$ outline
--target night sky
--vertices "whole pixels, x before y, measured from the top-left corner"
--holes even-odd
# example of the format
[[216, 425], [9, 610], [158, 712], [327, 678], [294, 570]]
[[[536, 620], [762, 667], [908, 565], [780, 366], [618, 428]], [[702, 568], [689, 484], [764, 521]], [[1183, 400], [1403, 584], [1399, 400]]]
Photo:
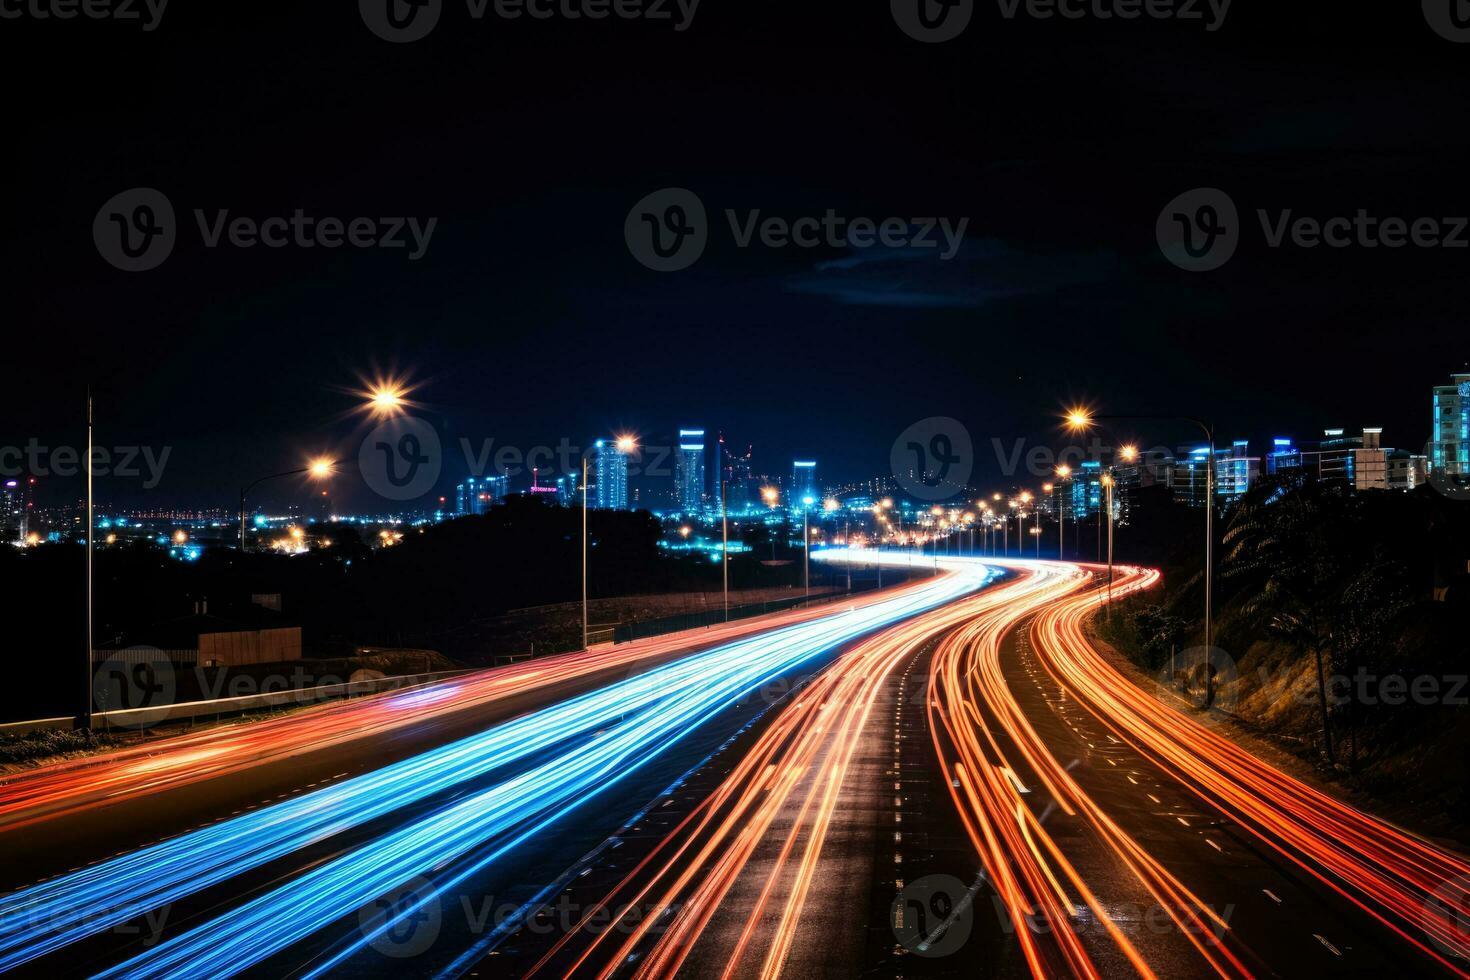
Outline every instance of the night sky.
[[[962, 419], [980, 448], [976, 484], [996, 479], [991, 438], [1054, 441], [1061, 406], [1081, 398], [1109, 411], [1176, 411], [1215, 418], [1221, 439], [1319, 436], [1322, 426], [1385, 425], [1387, 444], [1420, 451], [1429, 434], [1429, 390], [1470, 361], [1464, 306], [1470, 249], [1268, 248], [1254, 211], [1443, 218], [1468, 215], [1470, 46], [1439, 38], [1416, 3], [1335, 5], [1237, 2], [1217, 32], [1198, 22], [1008, 20], [984, 2], [961, 38], [921, 45], [898, 30], [887, 4], [704, 1], [687, 31], [666, 22], [475, 20], [454, 0], [426, 40], [392, 45], [372, 35], [351, 3], [191, 5], [177, 0], [150, 33], [135, 22], [0, 20], [8, 153], [3, 251], [7, 389], [3, 444], [77, 442], [87, 381], [98, 390], [99, 443], [173, 447], [166, 478], [155, 490], [109, 481], [100, 496], [116, 504], [229, 506], [239, 483], [321, 451], [355, 455], [361, 424], [348, 416], [358, 376], [396, 370], [421, 383], [416, 396], [446, 439], [531, 446], [631, 430], [658, 441], [693, 423], [755, 445], [757, 471], [785, 474], [795, 453], [819, 457], [826, 478], [884, 475], [893, 438], [910, 423], [937, 414]], [[911, 250], [735, 247], [724, 209], [773, 215], [969, 218], [964, 246], [951, 262]], [[203, 247], [192, 209], [251, 216], [438, 218], [425, 256], [409, 262], [403, 250]], [[624, 217], [641, 196], [671, 185], [695, 191], [711, 213], [711, 245], [692, 269], [660, 275], [636, 263], [623, 240]], [[1240, 208], [1244, 238], [1234, 259], [1214, 273], [1187, 273], [1164, 260], [1154, 222], [1171, 197], [1201, 185], [1225, 189]], [[91, 235], [94, 216], [109, 197], [138, 185], [163, 190], [178, 213], [179, 244], [159, 269], [127, 274], [102, 261]], [[1188, 431], [1139, 428], [1147, 442], [1183, 443]]]

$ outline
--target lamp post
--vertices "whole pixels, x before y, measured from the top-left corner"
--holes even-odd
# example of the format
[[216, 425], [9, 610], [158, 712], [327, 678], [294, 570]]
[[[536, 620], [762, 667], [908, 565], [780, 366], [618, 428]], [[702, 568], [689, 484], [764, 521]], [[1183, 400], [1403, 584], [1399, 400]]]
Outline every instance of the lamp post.
[[1108, 617], [1111, 617], [1113, 574], [1113, 552], [1114, 530], [1113, 496], [1114, 477], [1111, 470], [1100, 478], [1105, 492], [1105, 504], [1107, 511], [1108, 524], [1107, 541], [1108, 589]]
[[729, 586], [728, 563], [728, 525], [726, 503], [727, 482], [722, 473], [720, 498], [722, 529], [722, 563], [725, 621], [729, 622]]
[[584, 452], [582, 462], [582, 526], [581, 573], [581, 591], [583, 651], [589, 648], [588, 591], [588, 460]]
[[1024, 557], [1024, 529], [1025, 507], [1030, 506], [1034, 499], [1032, 494], [1028, 491], [1023, 491], [1020, 496], [1020, 500], [1021, 506], [1018, 510], [1017, 516], [1018, 524], [1018, 557]]
[[[1213, 646], [1213, 580], [1215, 472], [1214, 429], [1213, 424], [1193, 417], [1164, 414], [1122, 415], [1096, 415], [1078, 408], [1067, 415], [1067, 426], [1075, 432], [1093, 427], [1098, 420], [1137, 420], [1187, 422], [1199, 428], [1207, 440], [1206, 494], [1205, 499], [1206, 520], [1205, 565], [1205, 604], [1204, 635], [1206, 658], [1210, 657]], [[1205, 708], [1212, 706], [1214, 698], [1213, 670], [1207, 662]]]
[[1058, 480], [1056, 487], [1058, 498], [1059, 544], [1058, 561], [1064, 560], [1065, 523], [1065, 500], [1061, 498], [1061, 482], [1067, 481], [1071, 475], [1071, 467], [1064, 463], [1055, 468]]
[[93, 690], [94, 597], [93, 593], [94, 583], [93, 567], [94, 549], [95, 506], [93, 480], [93, 400], [89, 386], [86, 397], [87, 452], [85, 457], [86, 475], [86, 530], [85, 593], [86, 603], [85, 626], [86, 635], [85, 694], [79, 719], [81, 731], [90, 731]]
[[324, 479], [335, 472], [336, 460], [322, 458], [315, 460], [305, 466], [261, 477], [241, 487], [239, 494], [239, 540], [241, 554], [246, 551], [246, 503], [249, 492], [262, 483], [290, 476], [306, 474], [315, 479]]
[[810, 495], [802, 498], [804, 562], [804, 591], [806, 598], [810, 597], [810, 565], [809, 561], [810, 549], [810, 534], [808, 516], [811, 505], [816, 501]]

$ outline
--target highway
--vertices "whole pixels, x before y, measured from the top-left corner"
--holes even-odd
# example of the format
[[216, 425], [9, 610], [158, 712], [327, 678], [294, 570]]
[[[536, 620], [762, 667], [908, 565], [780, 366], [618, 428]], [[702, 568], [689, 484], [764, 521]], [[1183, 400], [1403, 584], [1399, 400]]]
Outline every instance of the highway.
[[[634, 977], [731, 975], [773, 977], [787, 970], [796, 974], [861, 972], [866, 947], [844, 910], [852, 905], [851, 896], [842, 894], [844, 883], [869, 879], [862, 849], [827, 847], [834, 828], [852, 821], [855, 761], [864, 757], [880, 696], [924, 644], [970, 619], [987, 619], [1047, 595], [1063, 577], [1044, 569], [891, 628], [853, 648], [806, 687], [748, 747], [732, 771], [620, 879], [588, 906], [582, 923], [568, 931], [526, 967], [526, 975], [609, 977], [630, 959], [638, 962]], [[901, 794], [901, 762], [889, 758], [881, 775], [865, 764], [863, 772], [895, 784], [885, 795]], [[623, 929], [622, 917], [649, 907], [679, 910], [671, 920], [643, 916]], [[609, 928], [593, 931], [585, 924], [609, 914]], [[890, 824], [893, 838], [902, 840], [903, 826]], [[905, 703], [899, 698], [893, 709], [901, 715]], [[897, 743], [884, 754], [899, 755]]]
[[[0, 829], [12, 891], [0, 898], [0, 969], [113, 977], [266, 976], [803, 977], [807, 976], [1004, 977], [1470, 975], [1470, 865], [1460, 856], [1389, 825], [1293, 778], [1223, 737], [1177, 694], [1140, 687], [1094, 648], [1084, 627], [1106, 600], [1099, 567], [1044, 561], [895, 556], [883, 561], [932, 563], [941, 575], [859, 601], [731, 625], [704, 635], [588, 651], [248, 725], [214, 729], [33, 773], [0, 788]], [[1155, 586], [1156, 571], [1120, 567], [1111, 591], [1119, 597]]]
[[[439, 746], [323, 785], [307, 784], [246, 812], [213, 812], [213, 820], [136, 850], [126, 850], [25, 887], [0, 899], [0, 966], [45, 968], [46, 957], [59, 952], [106, 976], [229, 975], [253, 968], [323, 973], [347, 964], [377, 938], [354, 918], [357, 910], [404, 882], [429, 873], [436, 875], [433, 894], [452, 889], [529, 850], [532, 840], [667, 756], [714, 722], [738, 729], [767, 706], [747, 696], [763, 683], [819, 668], [838, 648], [874, 630], [947, 603], [982, 587], [993, 571], [973, 565], [860, 603], [780, 617], [736, 630], [726, 642], [651, 665], [661, 654], [644, 650], [622, 657], [622, 678]], [[68, 779], [95, 773], [109, 780], [113, 766], [70, 767], [52, 782], [62, 800], [32, 792], [33, 805], [47, 811], [35, 820], [17, 807], [5, 843], [25, 837], [61, 868], [74, 864], [74, 821], [91, 818], [92, 848], [113, 846], [121, 808], [132, 804], [134, 820], [168, 810], [175, 794], [231, 786], [264, 770], [301, 772], [304, 761], [318, 757], [319, 725], [348, 732], [338, 713], [414, 713], [405, 727], [443, 738], [442, 718], [429, 706], [464, 693], [461, 684], [386, 698], [304, 715], [310, 730], [288, 756], [260, 762], [247, 745], [223, 763], [229, 771], [201, 781], [188, 772], [188, 756], [201, 750], [192, 736], [160, 754], [168, 787], [163, 796], [142, 776], [149, 764], [135, 754], [118, 761], [126, 779], [145, 779], [123, 802], [100, 808], [95, 790], [77, 791]], [[170, 910], [168, 938], [150, 933], [150, 942], [119, 939], [158, 909]], [[121, 950], [130, 955], [99, 970]], [[390, 916], [379, 931], [395, 927]]]

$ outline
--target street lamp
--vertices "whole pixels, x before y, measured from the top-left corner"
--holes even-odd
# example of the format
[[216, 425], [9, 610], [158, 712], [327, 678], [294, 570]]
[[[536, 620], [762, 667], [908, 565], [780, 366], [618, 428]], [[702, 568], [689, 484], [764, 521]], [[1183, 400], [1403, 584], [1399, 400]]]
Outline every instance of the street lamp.
[[335, 473], [336, 461], [332, 459], [323, 457], [314, 460], [305, 466], [261, 477], [243, 486], [239, 494], [239, 534], [240, 550], [243, 555], [246, 549], [246, 501], [248, 493], [262, 483], [285, 477], [305, 474], [314, 479], [326, 479]]
[[387, 419], [402, 415], [407, 407], [408, 388], [394, 378], [375, 382], [369, 387], [367, 393], [368, 399], [366, 407], [372, 416], [381, 419]]
[[1108, 519], [1107, 550], [1108, 576], [1108, 615], [1111, 615], [1113, 572], [1114, 513], [1113, 508], [1113, 488], [1115, 480], [1111, 470], [1101, 477], [1101, 483], [1106, 493], [1105, 502]]
[[802, 497], [804, 562], [804, 589], [806, 597], [810, 597], [810, 566], [809, 562], [810, 542], [810, 534], [808, 522], [809, 511], [815, 500], [811, 495]]
[[1034, 499], [1032, 494], [1028, 491], [1023, 491], [1020, 496], [1021, 507], [1018, 511], [1017, 517], [1018, 523], [1018, 557], [1024, 557], [1024, 539], [1022, 535], [1024, 531], [1025, 508], [1031, 505]]
[[1061, 493], [1060, 482], [1068, 481], [1072, 473], [1071, 467], [1067, 464], [1063, 463], [1056, 468], [1056, 474], [1058, 478], [1057, 491], [1057, 503], [1059, 527], [1059, 561], [1064, 560], [1065, 525], [1065, 501], [1061, 499]]
[[[1099, 420], [1138, 420], [1187, 422], [1199, 428], [1207, 440], [1205, 509], [1206, 513], [1204, 644], [1207, 658], [1213, 655], [1213, 581], [1215, 466], [1214, 428], [1212, 424], [1193, 417], [1164, 414], [1122, 415], [1094, 415], [1082, 410], [1075, 410], [1067, 415], [1067, 425], [1074, 431], [1090, 428]], [[1212, 706], [1214, 698], [1213, 670], [1207, 662], [1205, 708]]]
[[[761, 494], [763, 502], [773, 511], [776, 509], [779, 503], [779, 492], [777, 488], [772, 486], [766, 486], [761, 489]], [[776, 559], [776, 538], [774, 534], [770, 534], [771, 548], [771, 561], [774, 563]]]
[[[584, 451], [582, 461], [582, 619], [583, 633], [583, 650], [589, 649], [588, 559], [589, 541], [588, 514], [588, 457]], [[616, 437], [615, 445], [620, 452], [627, 454], [634, 452], [637, 448], [636, 439], [628, 434]], [[597, 446], [603, 443], [599, 440]]]

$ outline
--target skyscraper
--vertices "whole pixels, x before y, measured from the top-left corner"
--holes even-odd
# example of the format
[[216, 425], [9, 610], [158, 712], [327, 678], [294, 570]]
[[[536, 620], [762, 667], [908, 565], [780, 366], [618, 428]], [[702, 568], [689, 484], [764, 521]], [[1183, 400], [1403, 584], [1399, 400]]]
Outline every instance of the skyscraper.
[[1433, 388], [1433, 421], [1429, 462], [1430, 472], [1451, 477], [1470, 477], [1470, 373], [1457, 373], [1452, 376], [1453, 384]]
[[811, 460], [798, 460], [794, 461], [790, 496], [789, 499], [791, 508], [799, 512], [809, 506], [808, 499], [815, 503], [820, 503], [816, 480], [816, 462]]
[[676, 480], [679, 506], [685, 515], [698, 515], [703, 508], [705, 496], [705, 429], [679, 429], [679, 454], [677, 459]]
[[13, 543], [23, 541], [26, 535], [26, 522], [25, 493], [24, 489], [17, 480], [12, 479], [5, 482], [0, 491], [0, 540], [4, 543]]
[[606, 510], [628, 510], [628, 459], [624, 440], [600, 440], [596, 442], [595, 508]]

